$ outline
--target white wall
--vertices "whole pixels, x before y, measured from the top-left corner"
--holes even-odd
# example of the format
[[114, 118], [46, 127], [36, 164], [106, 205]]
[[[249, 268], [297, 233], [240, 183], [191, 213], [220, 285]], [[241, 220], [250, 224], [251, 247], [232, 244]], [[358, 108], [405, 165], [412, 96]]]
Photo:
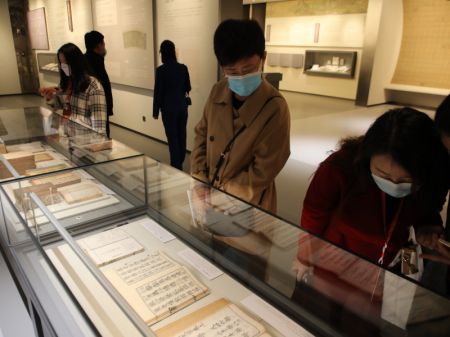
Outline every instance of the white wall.
[[195, 126], [202, 116], [205, 103], [212, 87], [217, 81], [217, 75], [218, 65], [213, 48], [213, 36], [219, 22], [219, 0], [199, 0], [195, 1], [173, 0], [169, 2], [165, 0], [157, 0], [157, 47], [165, 39], [171, 40], [175, 43], [179, 62], [186, 64], [189, 70], [192, 88], [191, 95], [193, 104], [189, 109], [187, 148], [192, 150], [194, 134], [193, 131]]
[[8, 4], [8, 0], [0, 0], [0, 39], [1, 43], [0, 52], [0, 72], [1, 76], [0, 85], [0, 95], [14, 94], [21, 93], [21, 89], [17, 63], [9, 14]]
[[[29, 10], [45, 7], [46, 20], [49, 44], [49, 50], [37, 51], [35, 53], [45, 53], [52, 52], [56, 53], [59, 48], [64, 44], [70, 42], [76, 44], [84, 52], [84, 34], [88, 31], [92, 30], [93, 25], [92, 21], [91, 0], [82, 0], [72, 1], [73, 33], [69, 29], [67, 15], [66, 1], [58, 0], [29, 0]], [[46, 73], [39, 73], [40, 86], [56, 85], [59, 81], [59, 76]]]
[[[176, 0], [169, 2], [162, 0], [156, 0], [157, 36], [156, 43], [157, 47], [164, 39], [171, 39], [176, 45], [179, 62], [186, 64], [190, 72], [192, 88], [191, 96], [193, 104], [189, 109], [189, 116], [187, 130], [187, 149], [192, 149], [194, 136], [193, 131], [194, 127], [201, 117], [204, 105], [211, 89], [217, 78], [217, 63], [213, 51], [213, 34], [218, 24], [218, 0], [202, 0], [193, 2], [182, 0]], [[111, 121], [159, 139], [166, 141], [164, 130], [161, 119], [155, 121], [152, 117], [152, 107], [153, 101], [152, 92], [130, 88], [131, 92], [113, 88], [115, 106], [114, 115]], [[156, 64], [160, 65], [160, 60], [157, 60]], [[146, 116], [146, 122], [141, 118]]]
[[[203, 111], [203, 107], [211, 89], [217, 78], [217, 64], [213, 51], [213, 34], [218, 24], [219, 7], [218, 0], [200, 0], [196, 1], [174, 0], [170, 2], [162, 0], [156, 0], [157, 33], [157, 46], [165, 39], [172, 39], [176, 44], [180, 62], [184, 63], [188, 66], [191, 75], [192, 91], [191, 95], [193, 104], [189, 109], [187, 149], [192, 149], [193, 143], [193, 128], [200, 118]], [[161, 119], [155, 121], [152, 117], [153, 91], [144, 89], [123, 86], [113, 83], [114, 115], [111, 119], [112, 122], [165, 141], [166, 139]], [[68, 31], [64, 0], [30, 0], [30, 9], [46, 6], [47, 23], [49, 35], [50, 50], [55, 52], [63, 43], [72, 42], [84, 50], [84, 33], [93, 30], [91, 0], [82, 0], [72, 1], [74, 33]], [[40, 74], [40, 80], [41, 86], [58, 83], [58, 76]], [[61, 2], [64, 6], [64, 13], [61, 8]]]
[[[283, 74], [283, 78], [280, 84], [280, 89], [291, 91], [352, 99], [356, 99], [356, 95], [364, 37], [365, 14], [344, 14], [340, 15], [328, 15], [266, 18], [266, 48], [268, 53], [277, 53], [304, 54], [306, 50], [316, 50], [357, 51], [357, 59], [355, 77], [351, 79], [308, 75], [303, 72], [303, 68], [274, 67], [265, 65], [265, 72], [279, 72]], [[315, 43], [315, 24], [320, 24], [319, 40]]]
[[[84, 50], [84, 34], [88, 31], [92, 30], [93, 25], [92, 20], [91, 0], [80, 0], [72, 1], [72, 10], [73, 32], [69, 31], [68, 23], [66, 1], [62, 0], [29, 0], [29, 9], [32, 10], [38, 8], [45, 7], [46, 15], [46, 19], [49, 41], [50, 51], [56, 52], [63, 44], [71, 42], [77, 45], [80, 49]], [[49, 51], [41, 51], [45, 53]]]
[[[370, 87], [367, 104], [369, 105], [380, 104], [386, 102], [386, 96], [385, 89], [391, 81], [397, 62], [400, 51], [403, 23], [403, 11], [402, 0], [382, 0], [382, 7], [379, 25], [378, 35], [374, 57]], [[371, 2], [381, 0], [372, 0], [369, 4], [370, 7]]]

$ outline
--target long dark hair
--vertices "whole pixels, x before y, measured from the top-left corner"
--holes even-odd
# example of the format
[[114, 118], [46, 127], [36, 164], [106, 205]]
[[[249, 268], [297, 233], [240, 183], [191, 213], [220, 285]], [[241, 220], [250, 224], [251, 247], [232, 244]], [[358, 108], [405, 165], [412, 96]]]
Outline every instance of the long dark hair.
[[160, 50], [162, 61], [162, 63], [166, 63], [170, 61], [177, 61], [175, 45], [172, 41], [168, 40], [164, 40], [161, 44], [160, 46]]
[[448, 95], [441, 103], [437, 109], [436, 111], [435, 118], [435, 122], [436, 126], [441, 133], [447, 136], [450, 136], [450, 95]]
[[341, 149], [353, 154], [353, 161], [345, 163], [341, 162], [337, 165], [343, 165], [352, 170], [356, 175], [353, 191], [363, 192], [367, 185], [371, 181], [370, 162], [373, 155], [384, 154], [391, 156], [393, 160], [411, 174], [413, 181], [413, 191], [417, 192], [420, 188], [421, 193], [424, 197], [425, 202], [430, 203], [441, 202], [436, 199], [442, 189], [448, 189], [448, 177], [450, 170], [449, 156], [441, 141], [438, 133], [431, 118], [424, 113], [411, 108], [407, 107], [389, 110], [376, 120], [363, 137], [345, 139], [341, 143]]
[[[83, 92], [88, 88], [90, 81], [88, 74], [87, 68], [87, 64], [84, 56], [80, 49], [76, 45], [72, 43], [67, 43], [60, 47], [57, 53], [59, 66], [61, 64], [59, 58], [59, 54], [63, 54], [65, 58], [68, 65], [70, 66], [71, 72], [72, 89], [74, 93]], [[69, 81], [69, 77], [62, 71], [60, 66], [60, 89], [67, 90]]]

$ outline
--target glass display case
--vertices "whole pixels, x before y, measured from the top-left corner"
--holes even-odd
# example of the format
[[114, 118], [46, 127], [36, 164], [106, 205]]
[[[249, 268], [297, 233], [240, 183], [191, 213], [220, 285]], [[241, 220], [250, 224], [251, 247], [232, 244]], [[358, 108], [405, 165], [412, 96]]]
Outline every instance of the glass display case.
[[19, 109], [2, 109], [0, 117], [0, 182], [30, 176], [34, 176], [59, 171], [63, 171], [73, 167], [81, 167], [88, 165], [125, 158], [140, 156], [141, 154], [121, 143], [103, 136], [88, 128], [64, 118], [60, 115], [42, 107], [34, 107]]
[[58, 61], [56, 53], [46, 53], [40, 52], [42, 53], [37, 53], [37, 59], [38, 67], [40, 72], [54, 74], [58, 75], [59, 73], [59, 68]]
[[427, 333], [436, 336], [448, 336], [450, 332], [450, 300], [422, 287], [414, 281], [386, 270], [303, 231], [297, 227], [229, 195], [195, 180], [186, 174], [146, 157], [139, 156], [96, 163], [66, 170], [63, 178], [60, 171], [3, 183], [0, 188], [2, 218], [1, 238], [24, 292], [33, 305], [35, 321], [39, 317], [44, 336], [262, 336], [422, 336]]
[[448, 336], [450, 332], [450, 300], [399, 274], [395, 274], [314, 236], [291, 224], [141, 154], [114, 140], [108, 139], [43, 108], [30, 108], [15, 110], [2, 110], [0, 125], [1, 172], [0, 195], [1, 206], [0, 239], [5, 254], [22, 290], [37, 332], [41, 336], [154, 336], [162, 337], [213, 336], [292, 337], [297, 336], [422, 336], [427, 333], [437, 336]]
[[356, 66], [357, 52], [353, 51], [344, 51], [322, 50], [306, 50], [305, 55], [305, 61], [304, 72], [309, 75], [314, 75], [345, 78], [354, 78]]

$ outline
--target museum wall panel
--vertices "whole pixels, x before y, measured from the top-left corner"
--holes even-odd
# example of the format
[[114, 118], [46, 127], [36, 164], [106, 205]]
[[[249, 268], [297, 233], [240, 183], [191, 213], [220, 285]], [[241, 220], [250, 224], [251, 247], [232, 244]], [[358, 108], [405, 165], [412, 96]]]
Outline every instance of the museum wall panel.
[[450, 2], [442, 0], [432, 0], [428, 1], [414, 0], [403, 1], [403, 34], [400, 53], [392, 83], [399, 84], [433, 88], [439, 88], [450, 89], [450, 45], [449, 41], [450, 31], [450, 23], [448, 19], [450, 15]]
[[[189, 2], [179, 0], [168, 3], [161, 1], [156, 1], [156, 11], [153, 16], [156, 20], [156, 39], [155, 44], [158, 48], [163, 39], [172, 39], [177, 46], [179, 61], [186, 64], [189, 68], [192, 85], [192, 91], [191, 95], [193, 103], [189, 110], [187, 149], [191, 149], [193, 145], [193, 128], [201, 117], [204, 104], [214, 83], [217, 79], [217, 65], [213, 51], [212, 40], [214, 31], [219, 21], [219, 11], [218, 0]], [[155, 121], [152, 117], [153, 91], [148, 88], [141, 88], [134, 86], [113, 83], [112, 87], [114, 99], [114, 115], [111, 119], [112, 122], [160, 140], [167, 141], [161, 119]], [[84, 51], [84, 34], [94, 28], [91, 0], [85, 0], [72, 2], [73, 33], [69, 30], [66, 5], [65, 1], [55, 0], [30, 0], [30, 10], [42, 7], [46, 8], [47, 23], [49, 36], [50, 52], [56, 52], [61, 45], [67, 42], [72, 42], [76, 44]], [[56, 85], [59, 80], [58, 74], [49, 72], [40, 73], [40, 86]], [[106, 39], [106, 45], [114, 45], [116, 40]], [[156, 65], [160, 65], [160, 60], [155, 60]]]
[[0, 39], [1, 43], [0, 54], [0, 72], [2, 75], [2, 79], [0, 82], [0, 95], [15, 94], [20, 93], [21, 91], [16, 57], [9, 15], [8, 2], [7, 0], [0, 0]]

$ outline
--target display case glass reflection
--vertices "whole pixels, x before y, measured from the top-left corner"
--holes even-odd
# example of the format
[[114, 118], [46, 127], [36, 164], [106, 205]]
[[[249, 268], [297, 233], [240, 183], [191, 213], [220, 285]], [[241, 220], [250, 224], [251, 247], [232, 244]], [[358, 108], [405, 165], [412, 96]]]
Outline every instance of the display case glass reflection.
[[4, 131], [0, 141], [0, 181], [7, 181], [19, 178], [39, 175], [67, 170], [73, 167], [78, 167], [140, 155], [138, 152], [115, 140], [109, 139], [80, 124], [67, 120], [58, 114], [44, 108], [27, 108], [23, 109], [3, 110], [1, 118]]

